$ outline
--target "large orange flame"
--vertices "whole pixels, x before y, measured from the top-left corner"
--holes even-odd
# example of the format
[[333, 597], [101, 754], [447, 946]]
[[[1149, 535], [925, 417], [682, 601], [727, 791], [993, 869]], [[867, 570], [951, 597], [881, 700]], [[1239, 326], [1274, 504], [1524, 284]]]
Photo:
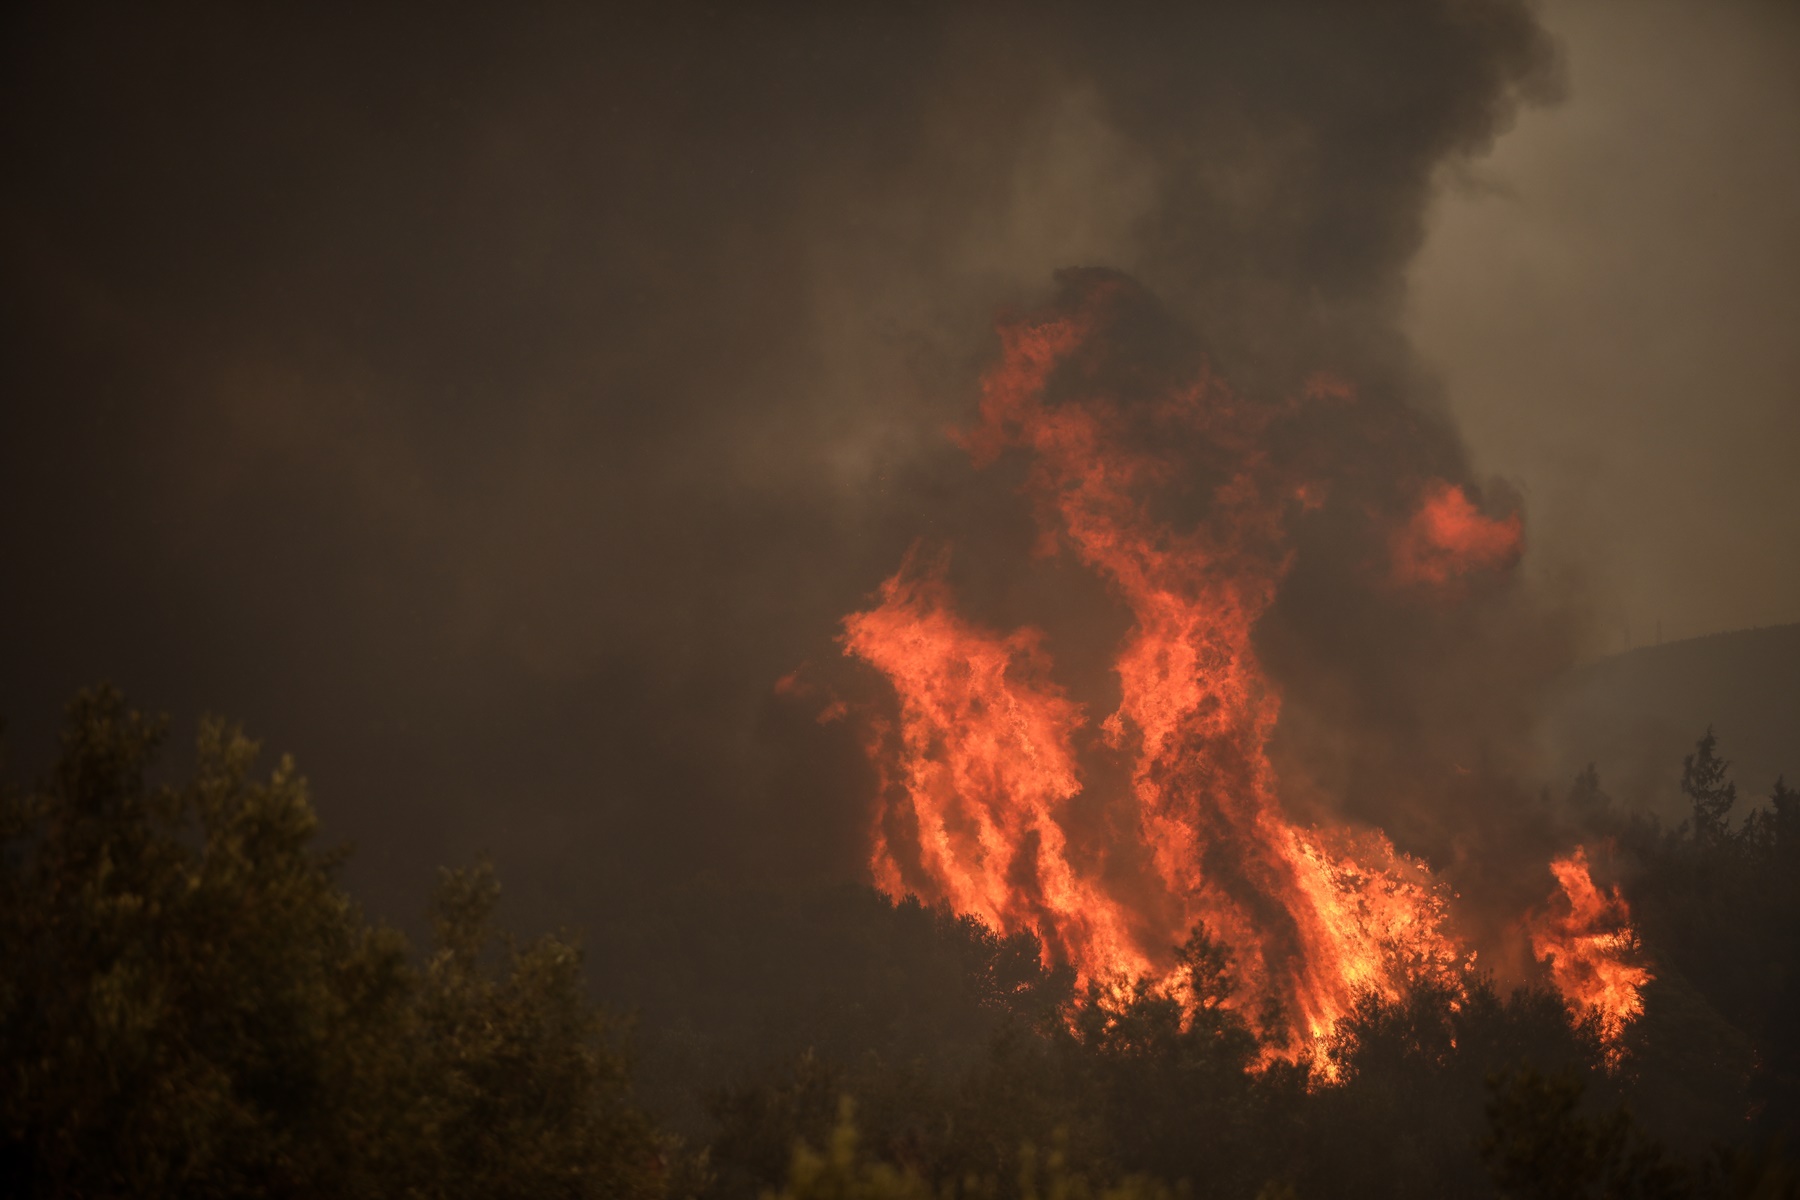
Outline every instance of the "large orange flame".
[[[1445, 888], [1377, 831], [1300, 825], [1283, 812], [1268, 750], [1282, 704], [1251, 639], [1292, 564], [1289, 524], [1324, 501], [1324, 481], [1305, 453], [1277, 455], [1278, 426], [1317, 406], [1355, 403], [1347, 388], [1321, 379], [1286, 404], [1250, 403], [1201, 368], [1174, 382], [1115, 353], [1112, 325], [1129, 284], [1090, 278], [1073, 306], [1000, 324], [1001, 358], [983, 378], [978, 422], [956, 436], [979, 467], [1010, 450], [1024, 453], [1044, 552], [1066, 551], [1107, 583], [1132, 620], [1112, 662], [1120, 686], [1118, 708], [1097, 721], [1055, 681], [1044, 635], [1035, 629], [991, 630], [960, 616], [946, 576], [947, 553], [911, 552], [868, 610], [845, 618], [843, 648], [885, 675], [899, 699], [898, 716], [871, 720], [869, 751], [881, 781], [870, 863], [878, 887], [948, 904], [1004, 933], [1035, 932], [1048, 960], [1071, 963], [1083, 983], [1115, 991], [1145, 977], [1180, 996], [1174, 949], [1199, 925], [1231, 951], [1241, 988], [1232, 1002], [1275, 1045], [1295, 1054], [1326, 1035], [1363, 992], [1395, 999], [1410, 978], [1448, 978], [1466, 958], [1449, 931]], [[1386, 538], [1388, 583], [1454, 597], [1474, 573], [1508, 569], [1519, 555], [1520, 521], [1486, 517], [1456, 484], [1425, 476], [1410, 484], [1418, 506]], [[1605, 938], [1624, 928], [1618, 895], [1600, 904], [1579, 856], [1555, 864], [1577, 914], [1534, 929], [1533, 940], [1571, 1004], [1602, 1006], [1609, 1038], [1632, 1016], [1644, 974], [1607, 957]]]
[[[954, 614], [939, 564], [919, 570], [911, 561], [881, 588], [882, 605], [846, 619], [846, 646], [888, 674], [902, 698], [902, 719], [894, 752], [876, 755], [886, 793], [904, 795], [917, 828], [918, 860], [928, 892], [1001, 931], [1038, 931], [1048, 953], [1078, 964], [1101, 963], [1135, 976], [1149, 970], [1149, 961], [1136, 952], [1125, 911], [1073, 866], [1056, 810], [1081, 790], [1071, 739], [1083, 723], [1083, 713], [1047, 676], [1049, 663], [1033, 630], [1022, 630], [1003, 637], [974, 628]], [[892, 895], [909, 889], [878, 820], [874, 867], [878, 883]]]
[[1626, 1025], [1642, 1013], [1641, 989], [1653, 979], [1651, 972], [1636, 961], [1640, 950], [1627, 905], [1616, 885], [1605, 893], [1593, 882], [1585, 849], [1579, 846], [1571, 855], [1554, 860], [1550, 867], [1562, 891], [1546, 911], [1533, 915], [1528, 922], [1531, 944], [1537, 959], [1547, 964], [1559, 992], [1573, 1008], [1598, 1020], [1602, 1039], [1615, 1044]]
[[[1281, 700], [1260, 665], [1250, 637], [1291, 563], [1285, 532], [1291, 513], [1317, 503], [1318, 486], [1279, 467], [1260, 446], [1265, 429], [1297, 407], [1248, 404], [1210, 376], [1129, 406], [1082, 378], [1059, 378], [1056, 403], [1045, 398], [1052, 377], [1085, 347], [1110, 298], [1099, 287], [1076, 313], [1003, 324], [1001, 361], [984, 378], [979, 423], [961, 437], [978, 465], [1013, 447], [1030, 455], [1029, 485], [1049, 544], [1061, 544], [1109, 583], [1134, 620], [1115, 661], [1122, 700], [1099, 725], [1102, 742], [1130, 763], [1124, 795], [1107, 797], [1110, 815], [1129, 832], [1130, 852], [1104, 862], [1096, 848], [1072, 844], [1064, 818], [1084, 785], [1076, 747], [1088, 717], [1054, 682], [1039, 633], [984, 631], [956, 615], [941, 564], [912, 557], [882, 587], [878, 606], [846, 619], [844, 648], [885, 673], [901, 700], [898, 726], [878, 727], [873, 753], [884, 787], [871, 865], [878, 884], [890, 892], [915, 891], [977, 915], [1001, 931], [1033, 930], [1088, 983], [1167, 973], [1172, 948], [1201, 923], [1232, 950], [1250, 1015], [1280, 1011], [1299, 1033], [1322, 1037], [1365, 988], [1394, 996], [1409, 971], [1446, 969], [1458, 955], [1445, 927], [1444, 896], [1422, 866], [1397, 853], [1379, 833], [1298, 827], [1282, 813], [1267, 752]], [[1192, 465], [1157, 447], [1170, 438], [1201, 449], [1214, 476], [1200, 521], [1185, 529], [1155, 515], [1155, 500]], [[1342, 402], [1344, 389], [1319, 382], [1297, 404]]]

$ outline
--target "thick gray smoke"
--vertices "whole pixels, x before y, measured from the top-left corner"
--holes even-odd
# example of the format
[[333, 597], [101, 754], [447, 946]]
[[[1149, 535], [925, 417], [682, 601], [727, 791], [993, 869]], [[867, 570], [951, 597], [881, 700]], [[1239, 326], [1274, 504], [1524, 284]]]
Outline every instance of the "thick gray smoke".
[[[362, 843], [354, 879], [379, 907], [413, 905], [432, 866], [489, 847], [518, 887], [566, 909], [616, 885], [696, 871], [804, 878], [857, 874], [869, 780], [853, 736], [771, 695], [777, 676], [836, 654], [832, 635], [917, 536], [1028, 547], [1030, 512], [941, 435], [968, 414], [997, 309], [1040, 301], [1064, 265], [1116, 267], [1145, 283], [1240, 389], [1276, 395], [1321, 368], [1352, 382], [1445, 477], [1468, 478], [1460, 447], [1396, 328], [1404, 278], [1441, 167], [1485, 150], [1522, 104], [1553, 94], [1556, 56], [1523, 2], [1381, 3], [531, 7], [481, 13], [53, 6], [9, 18], [0, 137], [7, 165], [0, 475], [4, 708], [24, 749], [43, 744], [47, 709], [81, 683], [108, 676], [157, 708], [226, 711], [296, 754], [315, 783], [328, 830]], [[1516, 594], [1419, 629], [1346, 605], [1302, 566], [1268, 629], [1266, 654], [1290, 698], [1284, 762], [1296, 799], [1394, 823], [1403, 844], [1453, 858], [1459, 842], [1433, 772], [1502, 753], [1537, 682], [1561, 660], [1558, 635]]]

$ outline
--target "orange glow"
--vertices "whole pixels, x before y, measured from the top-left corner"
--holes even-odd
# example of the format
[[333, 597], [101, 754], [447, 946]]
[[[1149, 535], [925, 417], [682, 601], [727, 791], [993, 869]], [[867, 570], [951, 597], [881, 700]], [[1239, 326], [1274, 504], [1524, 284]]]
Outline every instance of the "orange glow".
[[899, 573], [882, 586], [880, 607], [846, 619], [845, 647], [886, 673], [902, 699], [897, 744], [876, 755], [885, 795], [900, 797], [917, 829], [919, 880], [907, 879], [884, 839], [877, 844], [874, 869], [887, 891], [923, 890], [999, 930], [1033, 929], [1041, 935], [1047, 954], [1076, 963], [1100, 963], [1135, 977], [1151, 967], [1126, 930], [1129, 914], [1074, 869], [1056, 812], [1081, 789], [1071, 743], [1084, 715], [1048, 677], [1049, 663], [1031, 629], [1001, 636], [972, 627], [953, 612], [940, 563], [917, 567], [911, 555]]
[[1649, 970], [1632, 962], [1640, 950], [1626, 903], [1616, 886], [1604, 893], [1593, 883], [1585, 849], [1578, 847], [1570, 856], [1554, 860], [1550, 867], [1560, 886], [1561, 896], [1552, 900], [1549, 911], [1534, 915], [1527, 923], [1535, 957], [1549, 966], [1553, 982], [1568, 1004], [1579, 1013], [1597, 1016], [1603, 1040], [1614, 1044], [1626, 1026], [1642, 1012], [1641, 989], [1654, 978]]
[[[1324, 1036], [1363, 989], [1394, 997], [1413, 973], [1446, 971], [1462, 956], [1447, 932], [1443, 889], [1377, 832], [1299, 827], [1283, 814], [1267, 749], [1282, 702], [1259, 662], [1251, 636], [1290, 567], [1287, 528], [1292, 516], [1321, 504], [1322, 482], [1280, 467], [1264, 447], [1266, 429], [1308, 404], [1351, 403], [1345, 388], [1323, 380], [1285, 406], [1246, 402], [1207, 374], [1128, 403], [1097, 384], [1114, 290], [1094, 286], [1075, 313], [1002, 323], [1000, 362], [984, 376], [978, 423], [958, 436], [978, 466], [1011, 449], [1025, 452], [1044, 548], [1063, 549], [1106, 581], [1133, 621], [1113, 660], [1122, 695], [1117, 709], [1096, 722], [1051, 679], [1052, 661], [1038, 632], [982, 630], [956, 615], [942, 560], [920, 562], [916, 551], [882, 587], [875, 607], [845, 619], [844, 649], [883, 673], [899, 698], [898, 724], [875, 723], [869, 748], [882, 782], [870, 868], [879, 887], [948, 903], [1006, 933], [1030, 929], [1044, 941], [1046, 957], [1072, 963], [1082, 981], [1109, 985], [1146, 975], [1176, 989], [1172, 950], [1201, 922], [1230, 949], [1243, 987], [1236, 1002], [1255, 1021], [1276, 1005], [1301, 1041]], [[1129, 766], [1112, 794], [1088, 796], [1078, 750], [1103, 745]], [[1158, 514], [1159, 499], [1196, 478], [1206, 470], [1204, 515], [1181, 525]], [[1079, 797], [1104, 809], [1111, 845], [1071, 835], [1070, 805]]]
[[1390, 544], [1392, 574], [1396, 584], [1442, 586], [1476, 572], [1504, 569], [1518, 560], [1522, 539], [1522, 524], [1517, 513], [1500, 520], [1485, 516], [1471, 502], [1462, 489], [1439, 479], [1429, 485], [1422, 503], [1408, 524], [1396, 532]]

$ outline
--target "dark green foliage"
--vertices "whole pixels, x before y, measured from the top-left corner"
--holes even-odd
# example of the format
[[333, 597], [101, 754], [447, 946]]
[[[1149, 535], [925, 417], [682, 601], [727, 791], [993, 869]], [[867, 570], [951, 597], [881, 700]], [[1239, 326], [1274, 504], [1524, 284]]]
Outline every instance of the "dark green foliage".
[[991, 1177], [970, 1177], [953, 1186], [934, 1187], [917, 1169], [864, 1154], [852, 1103], [844, 1101], [822, 1152], [803, 1140], [796, 1147], [780, 1191], [772, 1194], [771, 1200], [948, 1200], [989, 1200], [1004, 1193], [1022, 1200], [1174, 1200], [1186, 1192], [1145, 1176], [1128, 1176], [1114, 1183], [1096, 1183], [1084, 1173], [1071, 1169], [1062, 1151], [1055, 1149], [1042, 1155], [1029, 1144], [1020, 1151], [1017, 1175], [1003, 1187]]
[[1769, 808], [1754, 811], [1746, 818], [1744, 836], [1747, 841], [1763, 851], [1788, 856], [1800, 854], [1800, 792], [1789, 788], [1784, 777], [1777, 777], [1772, 789]]
[[1059, 1160], [1098, 1178], [1138, 1174], [1195, 1181], [1197, 1195], [1253, 1195], [1283, 1164], [1270, 1160], [1267, 1125], [1282, 1122], [1304, 1092], [1304, 1071], [1289, 1068], [1252, 1072], [1262, 1047], [1239, 1016], [1217, 1003], [1230, 997], [1230, 964], [1220, 948], [1200, 933], [1181, 952], [1194, 994], [1210, 1002], [1185, 1022], [1180, 1004], [1141, 985], [1123, 998], [1092, 991], [1050, 1020], [1030, 1011], [1009, 1013], [980, 1058], [949, 1073], [868, 1053], [847, 1065], [829, 1065], [812, 1054], [717, 1095], [711, 1110], [720, 1127], [712, 1145], [716, 1197], [746, 1199], [780, 1184], [795, 1142], [822, 1145], [830, 1137], [840, 1095], [856, 1096], [862, 1142], [885, 1161], [901, 1164], [939, 1191], [974, 1179], [1000, 1196], [1019, 1196], [1024, 1147], [1054, 1142]]
[[1800, 1178], [1778, 1152], [1722, 1146], [1693, 1161], [1681, 1161], [1645, 1131], [1626, 1106], [1602, 1110], [1584, 1102], [1584, 1082], [1572, 1072], [1548, 1075], [1526, 1068], [1494, 1076], [1490, 1081], [1489, 1130], [1479, 1149], [1506, 1200], [1792, 1200], [1800, 1195]]
[[25, 1196], [647, 1196], [656, 1192], [658, 1146], [647, 1124], [626, 1105], [624, 1072], [581, 988], [577, 952], [553, 938], [482, 961], [495, 885], [485, 872], [449, 876], [438, 901], [438, 947], [423, 974], [412, 968], [401, 936], [369, 925], [335, 883], [333, 858], [312, 849], [315, 821], [304, 783], [285, 758], [265, 780], [252, 776], [258, 746], [217, 720], [201, 726], [194, 779], [177, 787], [149, 781], [165, 728], [101, 689], [73, 704], [59, 762], [45, 788], [0, 799], [0, 1193]]
[[1178, 958], [1185, 988], [1198, 1004], [1189, 1018], [1174, 998], [1138, 987], [1122, 999], [1091, 991], [1074, 1014], [1063, 1055], [1067, 1083], [1082, 1098], [1077, 1107], [1099, 1126], [1113, 1172], [1144, 1172], [1164, 1178], [1193, 1181], [1200, 1195], [1248, 1195], [1289, 1166], [1274, 1156], [1266, 1132], [1291, 1120], [1304, 1091], [1305, 1069], [1279, 1065], [1258, 1073], [1254, 1068], [1265, 1049], [1239, 1012], [1227, 1005], [1236, 998], [1236, 982], [1227, 952], [1200, 928], [1181, 949]]
[[1084, 1098], [1068, 1086], [1065, 1061], [1066, 1035], [1058, 1027], [1012, 1018], [1003, 1023], [980, 1056], [951, 1066], [869, 1050], [845, 1062], [828, 1060], [809, 1050], [786, 1062], [774, 1064], [711, 1096], [708, 1108], [717, 1128], [710, 1146], [711, 1196], [749, 1199], [782, 1182], [796, 1142], [823, 1145], [831, 1138], [843, 1096], [858, 1098], [859, 1133], [864, 1145], [884, 1160], [902, 1165], [939, 1188], [975, 1178], [1009, 1189], [1018, 1175], [1020, 1148], [1060, 1130], [1082, 1162], [1103, 1156], [1104, 1130], [1070, 1104]]
[[[1072, 996], [1072, 972], [1044, 968], [1035, 938], [1000, 936], [971, 919], [907, 899], [896, 902], [863, 885], [784, 890], [735, 887], [706, 880], [632, 898], [629, 905], [610, 905], [589, 938], [608, 966], [609, 1000], [642, 1013], [636, 1044], [644, 1100], [681, 1133], [702, 1140], [712, 1131], [709, 1100], [722, 1086], [771, 1078], [809, 1053], [822, 1062], [853, 1065], [870, 1059], [937, 1077], [959, 1076], [987, 1058], [991, 1041], [1009, 1026], [1054, 1023]], [[807, 1134], [821, 1145], [836, 1107], [834, 1096]]]
[[1702, 842], [1717, 841], [1725, 835], [1731, 810], [1736, 800], [1736, 785], [1729, 780], [1729, 763], [1717, 755], [1717, 739], [1710, 725], [1697, 744], [1695, 752], [1684, 759], [1681, 789], [1692, 805], [1692, 826], [1696, 839]]
[[1521, 1061], [1569, 1066], [1597, 1079], [1602, 1055], [1593, 1027], [1572, 1025], [1559, 998], [1530, 989], [1502, 998], [1485, 978], [1473, 975], [1457, 987], [1425, 981], [1397, 1002], [1368, 996], [1328, 1048], [1332, 1083], [1320, 1063], [1263, 1062], [1266, 1050], [1233, 1007], [1230, 960], [1201, 930], [1181, 952], [1199, 1008], [1188, 1020], [1176, 1000], [1140, 986], [1122, 998], [1090, 991], [1059, 1023], [1011, 1026], [980, 1065], [949, 1077], [871, 1056], [838, 1066], [811, 1055], [717, 1095], [713, 1195], [722, 1200], [745, 1200], [781, 1183], [792, 1144], [822, 1145], [831, 1133], [836, 1097], [855, 1095], [863, 1144], [884, 1161], [901, 1165], [938, 1191], [974, 1178], [1010, 1198], [1021, 1166], [1020, 1147], [1054, 1133], [1061, 1160], [1092, 1178], [1146, 1175], [1185, 1183], [1196, 1197], [1252, 1197], [1291, 1187], [1300, 1195], [1442, 1196], [1487, 1194], [1487, 1179], [1474, 1149], [1486, 1125], [1487, 1076]]
[[657, 1193], [663, 1153], [645, 1119], [628, 1102], [628, 1080], [623, 1063], [610, 1047], [608, 1023], [586, 999], [579, 952], [568, 942], [548, 936], [521, 947], [503, 939], [497, 968], [483, 962], [491, 936], [489, 919], [500, 890], [491, 870], [484, 867], [469, 872], [446, 872], [433, 908], [436, 943], [416, 1003], [423, 1034], [416, 1048], [422, 1091], [420, 1107], [428, 1122], [429, 1143], [418, 1164], [429, 1194], [466, 1197], [649, 1196]]
[[1310, 1097], [1316, 1144], [1310, 1148], [1306, 1193], [1427, 1197], [1480, 1194], [1485, 1179], [1471, 1149], [1486, 1125], [1487, 1078], [1521, 1062], [1568, 1070], [1590, 1079], [1600, 1075], [1602, 1051], [1593, 1026], [1572, 1024], [1560, 999], [1548, 990], [1522, 989], [1503, 997], [1486, 977], [1471, 976], [1457, 982], [1422, 980], [1396, 1002], [1367, 995], [1334, 1033], [1326, 1050], [1338, 1082]]
[[1490, 1132], [1482, 1141], [1481, 1152], [1504, 1196], [1518, 1200], [1583, 1200], [1590, 1197], [1611, 1200], [1673, 1200], [1695, 1194], [1687, 1169], [1670, 1162], [1662, 1148], [1638, 1129], [1624, 1108], [1598, 1117], [1579, 1112], [1584, 1086], [1573, 1072], [1548, 1077], [1528, 1068], [1493, 1078], [1489, 1104]]
[[1675, 1147], [1693, 1154], [1714, 1143], [1779, 1137], [1800, 1146], [1800, 1042], [1792, 1016], [1800, 1007], [1800, 836], [1794, 836], [1795, 798], [1778, 780], [1769, 807], [1751, 811], [1736, 828], [1728, 822], [1737, 791], [1710, 727], [1684, 762], [1683, 785], [1694, 805], [1693, 821], [1669, 831], [1646, 818], [1616, 819], [1602, 830], [1615, 840], [1628, 899], [1656, 979], [1645, 992], [1646, 1012], [1630, 1033], [1638, 1117]]

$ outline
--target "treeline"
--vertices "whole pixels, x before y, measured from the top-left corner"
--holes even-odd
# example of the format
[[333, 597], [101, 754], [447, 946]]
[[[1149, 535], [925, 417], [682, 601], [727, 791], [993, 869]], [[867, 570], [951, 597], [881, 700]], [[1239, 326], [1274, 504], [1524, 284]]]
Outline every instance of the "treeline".
[[[1228, 1002], [1236, 987], [1229, 957], [1200, 930], [1180, 952], [1197, 1013], [1147, 990], [1107, 1004], [1042, 963], [1030, 937], [1002, 938], [970, 919], [857, 890], [762, 901], [695, 907], [712, 944], [665, 947], [665, 990], [641, 988], [635, 1087], [620, 1026], [589, 999], [579, 950], [564, 937], [517, 944], [489, 927], [498, 885], [486, 869], [445, 873], [425, 948], [367, 920], [336, 883], [337, 859], [316, 849], [306, 786], [286, 760], [259, 775], [256, 745], [220, 722], [203, 723], [191, 780], [156, 781], [163, 727], [102, 689], [73, 704], [58, 763], [43, 784], [0, 793], [0, 1193], [24, 1196], [604, 1196], [710, 1200], [968, 1197], [1136, 1197], [1800, 1196], [1780, 1146], [1795, 1130], [1794, 1002], [1800, 974], [1800, 851], [1794, 793], [1778, 786], [1770, 807], [1734, 820], [1735, 796], [1710, 731], [1686, 766], [1694, 817], [1674, 830], [1620, 810], [1589, 770], [1559, 803], [1595, 840], [1609, 839], [1657, 976], [1620, 1062], [1545, 989], [1502, 991], [1485, 975], [1422, 984], [1394, 1003], [1370, 996], [1314, 1056], [1277, 1062]], [[640, 912], [605, 936], [663, 940], [668, 927]]]
[[1778, 777], [1763, 803], [1741, 801], [1715, 733], [1709, 728], [1682, 764], [1681, 789], [1690, 806], [1689, 817], [1674, 827], [1613, 802], [1591, 765], [1574, 780], [1563, 805], [1589, 840], [1608, 847], [1656, 978], [1646, 991], [1646, 1013], [1629, 1032], [1634, 1105], [1645, 1121], [1691, 1142], [1747, 1139], [1800, 1149], [1800, 794]]
[[256, 776], [257, 745], [220, 721], [202, 723], [193, 779], [176, 786], [151, 782], [165, 728], [101, 689], [72, 704], [57, 766], [41, 789], [0, 793], [0, 1195], [27, 1197], [442, 1197], [661, 1196], [670, 1182], [665, 1142], [630, 1101], [624, 1063], [605, 1018], [589, 1003], [576, 948], [555, 937], [520, 945], [493, 936], [488, 923], [498, 888], [486, 870], [446, 873], [433, 904], [435, 938], [421, 957], [395, 932], [370, 924], [335, 883], [335, 858], [312, 848], [316, 824], [304, 783], [287, 760]]

